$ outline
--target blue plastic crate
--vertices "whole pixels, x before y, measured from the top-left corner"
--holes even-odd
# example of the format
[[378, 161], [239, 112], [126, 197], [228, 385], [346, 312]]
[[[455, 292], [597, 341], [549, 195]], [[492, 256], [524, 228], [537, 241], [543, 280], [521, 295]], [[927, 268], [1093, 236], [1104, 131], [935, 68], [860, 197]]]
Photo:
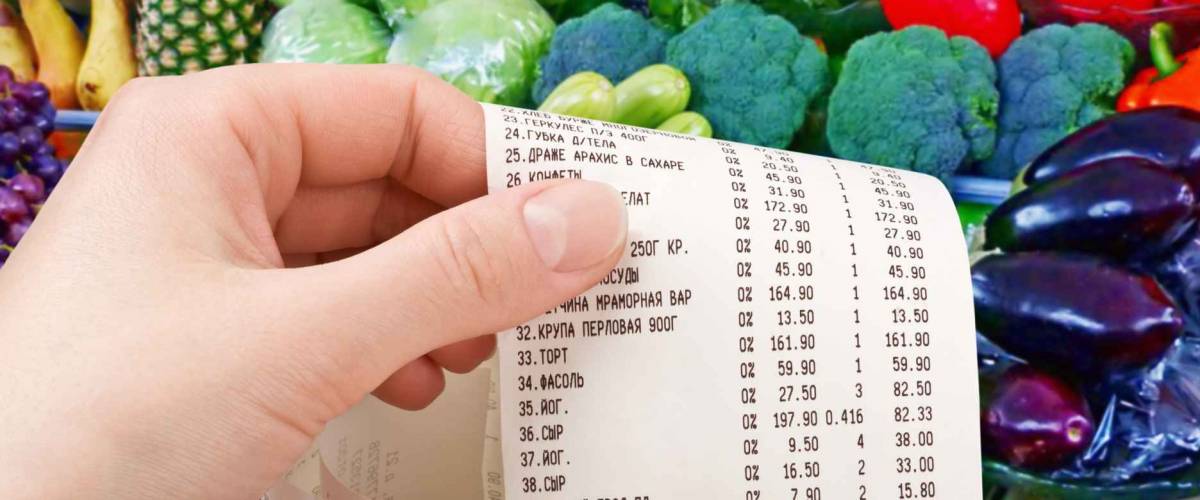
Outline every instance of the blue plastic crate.
[[57, 130], [74, 131], [86, 131], [91, 129], [95, 123], [99, 113], [92, 111], [61, 110], [57, 112], [55, 120], [55, 126]]

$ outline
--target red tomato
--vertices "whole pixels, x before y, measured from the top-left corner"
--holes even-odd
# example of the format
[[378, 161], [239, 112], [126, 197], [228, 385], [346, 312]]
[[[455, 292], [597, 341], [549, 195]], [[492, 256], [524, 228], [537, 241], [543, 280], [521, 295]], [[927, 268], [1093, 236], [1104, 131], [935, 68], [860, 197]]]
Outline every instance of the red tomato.
[[912, 25], [927, 25], [937, 27], [950, 36], [964, 36], [972, 38], [986, 48], [993, 57], [998, 57], [1021, 33], [1021, 16], [1016, 0], [882, 0], [882, 6], [889, 23], [898, 30]]

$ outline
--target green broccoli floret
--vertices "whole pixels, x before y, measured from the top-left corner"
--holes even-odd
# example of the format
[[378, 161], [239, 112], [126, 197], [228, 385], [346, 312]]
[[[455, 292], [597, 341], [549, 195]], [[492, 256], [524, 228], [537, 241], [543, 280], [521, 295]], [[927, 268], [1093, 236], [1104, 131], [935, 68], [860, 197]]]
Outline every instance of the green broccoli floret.
[[981, 160], [991, 155], [995, 144], [995, 121], [999, 96], [995, 86], [996, 70], [986, 50], [973, 40], [963, 37], [948, 38], [937, 28], [914, 26], [895, 32], [872, 35], [857, 42], [850, 48], [838, 82], [831, 95], [828, 113], [827, 136], [834, 153], [842, 158], [923, 172], [946, 180], [957, 169], [973, 160]]
[[539, 104], [566, 78], [583, 71], [591, 71], [601, 74], [616, 84], [643, 67], [662, 62], [664, 47], [668, 38], [667, 33], [642, 16], [617, 5], [609, 3], [599, 6], [585, 15], [563, 23], [554, 34], [549, 51], [539, 62], [539, 76], [534, 86], [533, 98]]
[[1000, 132], [995, 155], [982, 165], [982, 172], [987, 176], [1010, 179], [1026, 164], [1050, 146], [1079, 128], [1113, 113], [1114, 101], [1123, 89], [1135, 55], [1133, 45], [1123, 37], [1107, 27], [1095, 24], [1081, 24], [1074, 27], [1051, 25], [1030, 32], [1014, 42], [998, 61], [1000, 88], [1002, 99], [999, 120]]
[[779, 16], [767, 14], [756, 5], [735, 3], [721, 6], [668, 42], [666, 62], [684, 72], [692, 85], [693, 92], [689, 108], [707, 117], [711, 123], [716, 137], [747, 143], [779, 148], [786, 147], [804, 122], [807, 107], [816, 96], [827, 89], [829, 76], [827, 57], [811, 39], [801, 36], [793, 25]]

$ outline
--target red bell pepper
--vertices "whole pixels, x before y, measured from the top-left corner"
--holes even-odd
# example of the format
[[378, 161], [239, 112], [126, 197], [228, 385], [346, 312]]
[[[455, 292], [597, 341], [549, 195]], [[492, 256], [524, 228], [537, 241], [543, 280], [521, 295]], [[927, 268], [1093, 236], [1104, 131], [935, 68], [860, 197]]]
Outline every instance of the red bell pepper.
[[1021, 15], [1016, 0], [882, 0], [881, 4], [889, 23], [897, 30], [913, 25], [929, 25], [943, 30], [948, 36], [968, 36], [983, 45], [994, 58], [1000, 56], [1021, 33]]
[[1194, 50], [1176, 59], [1171, 49], [1173, 30], [1168, 23], [1158, 23], [1152, 27], [1150, 34], [1150, 55], [1154, 66], [1140, 72], [1119, 98], [1117, 105], [1118, 111], [1127, 111], [1155, 106], [1180, 106], [1200, 110], [1200, 49]]

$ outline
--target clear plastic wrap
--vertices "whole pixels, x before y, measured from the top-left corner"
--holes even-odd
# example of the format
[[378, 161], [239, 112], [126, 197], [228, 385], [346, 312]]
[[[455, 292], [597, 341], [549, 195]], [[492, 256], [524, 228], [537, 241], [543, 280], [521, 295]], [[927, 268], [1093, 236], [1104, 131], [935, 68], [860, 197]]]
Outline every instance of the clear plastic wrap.
[[[1089, 390], [1090, 404], [1096, 415], [1097, 431], [1088, 450], [1071, 465], [1048, 474], [1035, 474], [992, 460], [985, 461], [985, 477], [989, 482], [1010, 489], [1008, 498], [1056, 500], [1095, 499], [1166, 499], [1191, 498], [1200, 495], [1200, 388], [1200, 337], [1193, 331], [1178, 341], [1162, 360], [1153, 366], [1114, 376]], [[980, 336], [980, 370], [984, 386], [1012, 363], [1018, 362]]]
[[264, 37], [263, 62], [299, 62], [356, 64], [383, 63], [386, 56], [392, 33], [383, 20], [372, 11], [345, 0], [297, 0], [279, 11], [268, 24]]
[[[990, 459], [985, 461], [985, 480], [1006, 490], [1005, 499], [1073, 500], [1078, 499], [1172, 499], [1200, 497], [1200, 324], [1196, 306], [1200, 293], [1200, 238], [1185, 244], [1173, 255], [1146, 272], [1152, 272], [1188, 316], [1188, 328], [1160, 360], [1152, 365], [1119, 373], [1110, 373], [1102, 380], [1092, 380], [1084, 390], [1095, 418], [1096, 432], [1087, 450], [1070, 465], [1048, 473], [1033, 473]], [[1008, 367], [1021, 362], [978, 335], [979, 366], [984, 404], [991, 385]]]
[[387, 62], [419, 66], [436, 74], [479, 101], [511, 105], [524, 105], [528, 103], [531, 86], [536, 76], [537, 62], [544, 53], [553, 34], [555, 24], [547, 12], [534, 0], [445, 0], [429, 8], [414, 18], [402, 23], [387, 56]]
[[418, 15], [433, 5], [444, 2], [446, 0], [374, 0], [376, 8], [392, 28], [398, 28], [401, 23]]

